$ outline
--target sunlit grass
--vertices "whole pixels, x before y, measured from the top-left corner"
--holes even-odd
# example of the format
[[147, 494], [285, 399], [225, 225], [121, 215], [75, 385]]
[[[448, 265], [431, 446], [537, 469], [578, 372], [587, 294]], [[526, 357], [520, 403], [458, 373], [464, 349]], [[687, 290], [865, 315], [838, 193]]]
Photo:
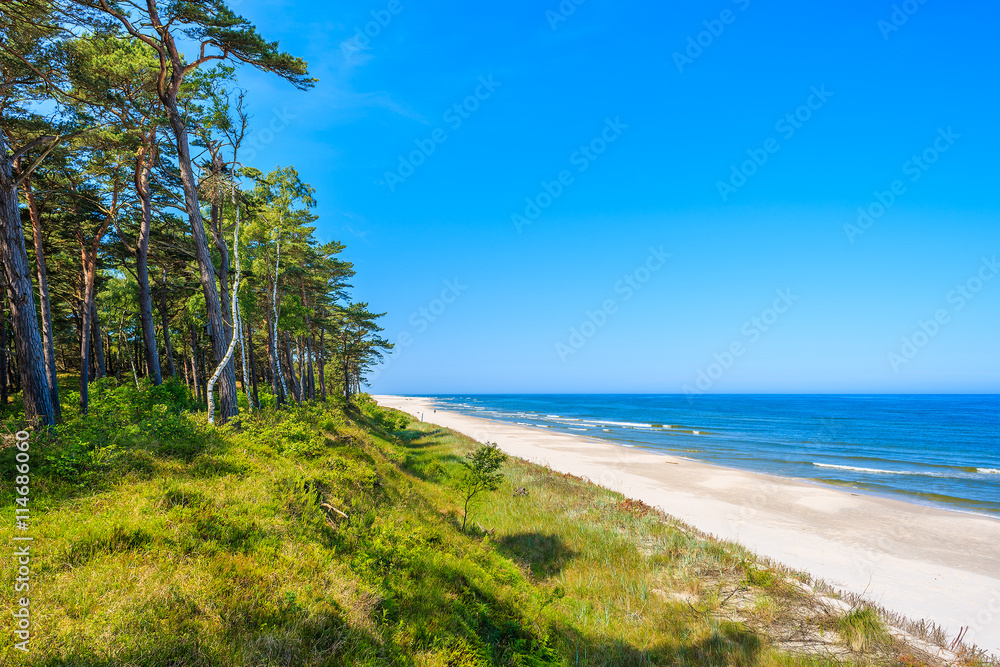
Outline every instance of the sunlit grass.
[[[768, 666], [823, 665], [846, 661], [891, 663], [895, 654], [861, 616], [824, 615], [811, 595], [789, 584], [789, 577], [738, 546], [713, 540], [647, 507], [582, 480], [518, 460], [509, 463], [503, 488], [478, 500], [470, 512], [469, 532], [461, 532], [462, 507], [454, 486], [462, 455], [477, 445], [470, 439], [362, 401], [360, 410], [333, 403], [245, 417], [241, 429], [206, 430], [195, 424], [199, 417], [168, 410], [150, 416], [147, 431], [124, 434], [104, 465], [89, 470], [59, 452], [86, 460], [95, 445], [80, 445], [102, 427], [84, 424], [61, 432], [61, 442], [44, 443], [53, 462], [39, 465], [36, 481], [32, 601], [34, 637], [28, 657], [15, 650], [10, 631], [0, 636], [0, 663], [47, 665], [635, 665], [666, 664]], [[0, 491], [0, 521], [11, 526], [13, 511], [9, 490]], [[100, 415], [104, 399], [115, 409], [121, 396], [95, 394], [92, 410]], [[14, 572], [9, 558], [0, 565], [0, 576], [9, 581]]]

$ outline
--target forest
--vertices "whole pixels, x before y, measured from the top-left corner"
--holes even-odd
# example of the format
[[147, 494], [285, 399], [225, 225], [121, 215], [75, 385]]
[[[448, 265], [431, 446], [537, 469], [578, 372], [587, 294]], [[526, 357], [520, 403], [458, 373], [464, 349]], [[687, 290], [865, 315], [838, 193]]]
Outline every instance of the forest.
[[[271, 167], [244, 159], [257, 157], [249, 92], [239, 85], [238, 70], [256, 67], [303, 91], [315, 85], [304, 60], [283, 52], [220, 0], [200, 2], [111, 2], [104, 0], [13, 0], [0, 7], [0, 250], [6, 299], [0, 312], [0, 404], [15, 402], [29, 424], [44, 427], [62, 422], [64, 411], [88, 412], [90, 387], [96, 382], [157, 386], [169, 381], [185, 386], [213, 424], [239, 420], [239, 412], [358, 393], [368, 371], [392, 345], [380, 336], [379, 314], [351, 297], [352, 264], [342, 258], [344, 244], [317, 239], [316, 193], [293, 166]], [[60, 377], [79, 386], [59, 388]]]

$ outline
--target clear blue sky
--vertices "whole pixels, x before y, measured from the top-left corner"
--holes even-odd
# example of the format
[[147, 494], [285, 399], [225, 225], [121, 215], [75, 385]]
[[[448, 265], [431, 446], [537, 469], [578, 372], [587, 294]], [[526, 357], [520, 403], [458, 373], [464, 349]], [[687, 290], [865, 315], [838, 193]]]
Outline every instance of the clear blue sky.
[[[336, 3], [243, 0], [235, 6], [281, 47], [308, 60], [319, 85], [304, 94], [272, 76], [241, 70], [241, 83], [251, 90], [260, 169], [293, 164], [318, 191], [319, 235], [347, 243], [346, 257], [358, 267], [355, 296], [383, 312], [387, 337], [405, 341], [373, 381], [373, 393], [682, 392], [686, 386], [712, 392], [999, 392], [1000, 388], [1000, 275], [982, 261], [1000, 254], [997, 109], [1000, 56], [994, 41], [1000, 10], [994, 2], [911, 1], [895, 15], [891, 1], [766, 2], [751, 0], [672, 3], [586, 1], [562, 17], [558, 0], [495, 3], [386, 1]], [[877, 215], [857, 223], [859, 206]]]

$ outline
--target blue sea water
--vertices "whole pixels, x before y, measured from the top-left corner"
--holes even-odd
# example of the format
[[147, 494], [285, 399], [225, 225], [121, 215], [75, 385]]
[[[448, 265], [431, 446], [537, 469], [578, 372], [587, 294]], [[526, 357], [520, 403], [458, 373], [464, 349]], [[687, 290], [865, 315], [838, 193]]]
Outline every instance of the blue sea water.
[[679, 395], [463, 395], [431, 397], [439, 407], [469, 415], [597, 438], [730, 467], [836, 485], [920, 503], [1000, 516], [1000, 395], [706, 395], [694, 397]]

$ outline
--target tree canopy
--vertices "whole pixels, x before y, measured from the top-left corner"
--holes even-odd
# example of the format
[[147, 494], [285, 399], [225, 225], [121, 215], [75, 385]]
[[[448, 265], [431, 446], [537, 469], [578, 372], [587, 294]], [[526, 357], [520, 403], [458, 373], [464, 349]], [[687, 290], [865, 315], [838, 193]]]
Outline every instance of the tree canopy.
[[0, 11], [0, 175], [3, 233], [0, 244], [6, 300], [0, 330], [2, 399], [19, 393], [27, 418], [41, 425], [57, 422], [66, 407], [59, 400], [58, 374], [79, 375], [76, 409], [87, 414], [89, 385], [102, 377], [118, 383], [180, 383], [207, 409], [218, 403], [221, 422], [238, 417], [241, 408], [352, 396], [365, 382], [366, 373], [391, 344], [380, 336], [379, 315], [351, 298], [352, 264], [342, 258], [344, 244], [317, 240], [316, 192], [291, 165], [265, 171], [242, 161], [239, 148], [252, 123], [245, 106], [250, 93], [239, 87], [238, 66], [270, 72], [303, 91], [315, 84], [304, 60], [283, 51], [222, 0], [115, 2], [104, 0], [11, 0]]

